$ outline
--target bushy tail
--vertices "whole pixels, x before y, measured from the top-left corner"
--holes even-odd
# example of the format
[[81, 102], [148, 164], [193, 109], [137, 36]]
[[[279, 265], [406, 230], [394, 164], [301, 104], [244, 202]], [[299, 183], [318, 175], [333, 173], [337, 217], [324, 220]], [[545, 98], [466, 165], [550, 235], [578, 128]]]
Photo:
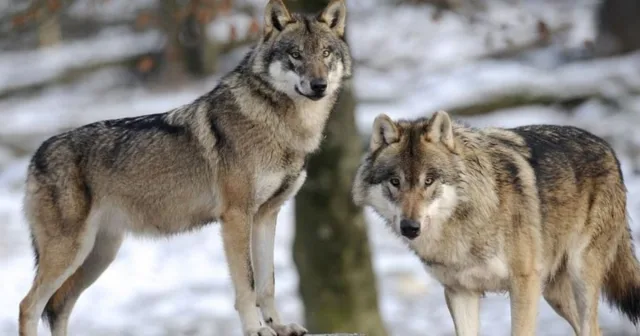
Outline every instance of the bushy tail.
[[606, 276], [603, 290], [608, 303], [622, 312], [636, 326], [640, 320], [640, 264], [635, 256], [633, 243], [629, 229], [627, 229], [623, 242], [620, 243], [613, 263]]

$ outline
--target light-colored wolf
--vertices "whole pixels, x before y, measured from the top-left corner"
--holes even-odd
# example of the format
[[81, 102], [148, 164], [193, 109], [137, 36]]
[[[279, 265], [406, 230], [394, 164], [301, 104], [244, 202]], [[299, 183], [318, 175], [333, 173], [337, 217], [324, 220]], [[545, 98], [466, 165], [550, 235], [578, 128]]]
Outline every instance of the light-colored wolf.
[[298, 324], [282, 324], [274, 303], [273, 253], [276, 218], [282, 204], [296, 194], [306, 178], [305, 158], [319, 148], [325, 125], [342, 83], [351, 73], [351, 56], [345, 39], [346, 7], [343, 0], [333, 0], [318, 14], [289, 13], [281, 0], [271, 0], [266, 4], [263, 35], [238, 66], [224, 77], [214, 89], [191, 103], [164, 113], [92, 123], [52, 137], [44, 142], [34, 154], [28, 168], [24, 208], [31, 230], [37, 269], [32, 287], [20, 304], [19, 333], [23, 336], [35, 336], [40, 313], [48, 320], [53, 336], [66, 336], [69, 316], [76, 301], [83, 291], [93, 283], [114, 259], [126, 232], [144, 235], [166, 236], [197, 229], [214, 221], [221, 221], [223, 244], [236, 298], [235, 304], [246, 336], [302, 335], [307, 331]]
[[598, 304], [601, 289], [609, 302], [636, 324], [640, 317], [640, 265], [635, 257], [626, 208], [626, 190], [618, 159], [612, 148], [602, 139], [584, 130], [572, 126], [534, 125], [511, 128], [474, 128], [452, 121], [446, 112], [438, 111], [429, 118], [394, 121], [383, 113], [375, 119], [369, 149], [362, 161], [353, 184], [354, 203], [367, 205], [385, 219], [388, 224], [421, 259], [430, 273], [443, 284], [448, 307], [458, 336], [479, 335], [479, 301], [485, 292], [509, 292], [511, 308], [511, 336], [535, 335], [538, 303], [541, 295], [571, 326], [577, 335], [599, 335]]

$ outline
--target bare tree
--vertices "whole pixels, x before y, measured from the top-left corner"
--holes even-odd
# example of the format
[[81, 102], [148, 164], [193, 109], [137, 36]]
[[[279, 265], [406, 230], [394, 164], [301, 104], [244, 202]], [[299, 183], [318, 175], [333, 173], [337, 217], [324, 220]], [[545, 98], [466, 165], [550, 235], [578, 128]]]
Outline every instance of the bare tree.
[[45, 47], [54, 45], [60, 43], [62, 39], [62, 33], [60, 23], [60, 13], [74, 1], [70, 0], [34, 0], [23, 10], [17, 13], [11, 14], [11, 29], [15, 31], [21, 31], [32, 27], [36, 27], [38, 43], [38, 47]]
[[[367, 229], [362, 210], [353, 204], [350, 193], [351, 183], [362, 153], [362, 142], [355, 125], [355, 110], [356, 102], [351, 81], [347, 81], [329, 118], [325, 138], [319, 151], [309, 159], [308, 178], [295, 199], [296, 231], [294, 242], [293, 258], [299, 273], [299, 289], [305, 308], [305, 324], [313, 332], [360, 332], [372, 336], [385, 336], [387, 333], [379, 313], [376, 280], [373, 271]], [[291, 9], [307, 12], [316, 12], [327, 6], [328, 0], [291, 0], [288, 4]]]
[[597, 53], [601, 55], [619, 54], [634, 51], [640, 49], [640, 1], [636, 0], [604, 0], [597, 11], [599, 35], [596, 44]]
[[208, 38], [206, 32], [206, 25], [215, 19], [218, 10], [222, 5], [226, 7], [230, 6], [231, 0], [220, 1], [212, 0], [191, 0], [187, 1], [171, 0], [161, 0], [160, 5], [160, 16], [161, 28], [165, 32], [167, 40], [165, 51], [164, 81], [171, 81], [180, 79], [187, 75], [199, 77], [215, 72], [218, 54], [215, 43]]

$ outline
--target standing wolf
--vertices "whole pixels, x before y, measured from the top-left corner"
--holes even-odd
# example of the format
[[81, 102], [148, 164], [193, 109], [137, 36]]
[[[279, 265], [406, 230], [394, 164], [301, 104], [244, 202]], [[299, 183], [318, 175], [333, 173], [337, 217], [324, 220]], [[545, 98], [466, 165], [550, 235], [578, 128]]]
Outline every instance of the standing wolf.
[[[47, 139], [35, 153], [28, 168], [24, 209], [29, 222], [38, 266], [32, 287], [20, 305], [19, 330], [21, 336], [36, 336], [38, 316], [43, 312], [55, 336], [66, 335], [69, 316], [76, 301], [83, 291], [93, 283], [114, 259], [125, 233], [164, 236], [194, 230], [214, 221], [221, 221], [224, 248], [236, 296], [235, 304], [246, 336], [302, 335], [307, 332], [302, 326], [281, 323], [274, 302], [273, 252], [276, 218], [283, 202], [295, 195], [305, 180], [305, 157], [319, 147], [324, 127], [342, 82], [351, 72], [350, 54], [344, 38], [346, 7], [342, 0], [334, 0], [318, 15], [289, 14], [281, 0], [270, 0], [266, 6], [263, 36], [234, 71], [226, 75], [214, 89], [191, 103], [165, 113], [93, 123]], [[261, 323], [256, 306], [260, 309], [265, 325]]]
[[428, 269], [444, 286], [447, 305], [459, 336], [479, 335], [479, 299], [486, 292], [510, 292], [512, 336], [535, 335], [538, 302], [541, 294], [560, 316], [567, 320], [577, 335], [600, 335], [597, 312], [600, 291], [635, 324], [640, 319], [640, 265], [635, 258], [626, 209], [626, 191], [617, 157], [609, 145], [596, 136], [578, 128], [567, 126], [536, 125], [505, 129], [496, 128], [474, 129], [452, 122], [446, 112], [437, 112], [428, 119], [393, 121], [382, 113], [374, 121], [370, 147], [359, 168], [353, 186], [354, 203], [371, 206], [421, 259]]

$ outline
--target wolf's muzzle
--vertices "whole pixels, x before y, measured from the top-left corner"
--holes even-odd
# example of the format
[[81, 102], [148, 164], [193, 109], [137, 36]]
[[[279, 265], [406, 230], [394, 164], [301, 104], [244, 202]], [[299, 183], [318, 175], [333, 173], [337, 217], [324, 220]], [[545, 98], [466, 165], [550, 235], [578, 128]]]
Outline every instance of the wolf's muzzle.
[[400, 227], [402, 235], [410, 239], [414, 239], [419, 236], [420, 232], [420, 223], [416, 221], [407, 219], [402, 219], [400, 223]]
[[327, 86], [327, 82], [325, 79], [317, 78], [310, 81], [310, 87], [312, 91], [313, 91], [315, 95], [322, 95], [326, 90]]

